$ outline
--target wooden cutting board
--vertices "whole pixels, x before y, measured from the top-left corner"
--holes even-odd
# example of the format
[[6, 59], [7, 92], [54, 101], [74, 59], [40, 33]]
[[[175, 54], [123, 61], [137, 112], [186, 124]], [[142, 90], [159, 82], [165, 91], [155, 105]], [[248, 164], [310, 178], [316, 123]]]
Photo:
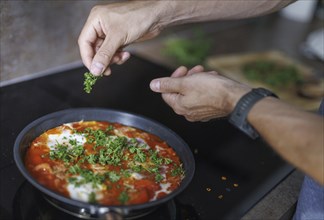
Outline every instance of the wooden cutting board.
[[[210, 69], [215, 70], [224, 75], [230, 78], [248, 85], [252, 87], [262, 87], [267, 88], [272, 91], [276, 93], [281, 99], [289, 103], [297, 106], [307, 110], [313, 111], [317, 110], [320, 104], [322, 97], [311, 98], [307, 98], [300, 95], [297, 87], [293, 88], [275, 88], [261, 82], [251, 81], [247, 79], [244, 75], [242, 70], [244, 65], [247, 63], [259, 60], [266, 60], [275, 61], [284, 64], [293, 65], [296, 67], [304, 81], [314, 81], [318, 80], [313, 73], [312, 69], [294, 60], [282, 53], [277, 51], [268, 51], [264, 52], [258, 53], [253, 53], [235, 54], [223, 56], [213, 56], [206, 59], [206, 66]], [[324, 86], [320, 85], [320, 91], [323, 91], [324, 95]]]

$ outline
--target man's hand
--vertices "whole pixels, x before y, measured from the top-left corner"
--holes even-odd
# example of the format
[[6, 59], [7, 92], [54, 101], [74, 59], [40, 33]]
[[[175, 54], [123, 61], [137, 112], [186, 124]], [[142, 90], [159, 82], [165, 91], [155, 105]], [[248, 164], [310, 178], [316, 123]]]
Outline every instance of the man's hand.
[[160, 33], [162, 29], [168, 26], [192, 22], [196, 22], [225, 19], [234, 19], [252, 17], [262, 14], [269, 13], [286, 5], [293, 0], [273, 1], [266, 0], [254, 1], [229, 1], [216, 0], [212, 1], [126, 1], [105, 5], [96, 6], [92, 9], [87, 21], [82, 30], [78, 41], [82, 60], [85, 66], [95, 75], [110, 75], [111, 71], [109, 65], [114, 63], [118, 64], [122, 64], [129, 58], [130, 53], [122, 51], [124, 47], [131, 43], [146, 40], [155, 37]]
[[130, 56], [129, 52], [122, 51], [124, 47], [131, 43], [152, 38], [158, 35], [162, 29], [158, 24], [159, 15], [158, 11], [167, 3], [161, 2], [141, 1], [143, 2], [131, 2], [119, 3], [97, 6], [93, 8], [82, 30], [78, 40], [82, 61], [92, 74], [97, 75], [110, 75], [111, 71], [109, 65], [114, 63], [121, 64], [125, 62]]
[[177, 114], [182, 115], [189, 121], [207, 121], [214, 118], [224, 117], [230, 114], [234, 108], [238, 100], [251, 89], [249, 87], [236, 82], [218, 74], [214, 71], [207, 72], [203, 72], [203, 66], [197, 66], [188, 71], [185, 67], [180, 67], [169, 77], [155, 79], [151, 82], [150, 86], [153, 91], [162, 93], [162, 97], [164, 100]]

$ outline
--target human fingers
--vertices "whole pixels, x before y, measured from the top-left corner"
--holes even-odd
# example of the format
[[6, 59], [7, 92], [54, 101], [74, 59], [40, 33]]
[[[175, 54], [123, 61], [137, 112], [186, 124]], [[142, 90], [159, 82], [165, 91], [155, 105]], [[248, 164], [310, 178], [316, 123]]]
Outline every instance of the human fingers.
[[194, 67], [188, 71], [188, 70], [185, 66], [181, 66], [176, 69], [172, 74], [171, 77], [181, 77], [187, 75], [191, 75], [195, 73], [203, 72], [204, 71], [204, 67], [200, 65], [198, 65]]
[[171, 77], [179, 77], [183, 76], [187, 74], [188, 70], [185, 66], [181, 66], [177, 68], [171, 75]]
[[[121, 51], [123, 52], [119, 52], [114, 55], [110, 64], [116, 63], [116, 64], [120, 65], [127, 61], [129, 59], [130, 55], [130, 53], [125, 51]], [[108, 66], [102, 74], [106, 76], [112, 75], [111, 74], [111, 68]]]
[[168, 105], [172, 108], [175, 113], [179, 115], [183, 115], [184, 113], [184, 112], [179, 104], [181, 101], [182, 95], [178, 93], [162, 93], [162, 98], [165, 102]]
[[95, 52], [96, 53], [97, 53], [101, 46], [104, 41], [104, 39], [102, 38], [97, 38], [97, 39], [94, 45], [93, 45]]
[[114, 56], [112, 60], [111, 64], [116, 63], [118, 65], [120, 65], [127, 61], [130, 57], [130, 53], [126, 51], [119, 51], [121, 52], [117, 52]]
[[198, 65], [194, 67], [188, 71], [187, 75], [191, 75], [197, 73], [204, 72], [204, 67], [202, 65]]
[[91, 63], [95, 53], [94, 46], [96, 44], [98, 37], [97, 39], [97, 35], [94, 29], [92, 28], [91, 27], [89, 23], [87, 22], [81, 32], [78, 39], [79, 50], [80, 52], [81, 58], [85, 66], [89, 69], [90, 69]]
[[90, 70], [91, 73], [98, 76], [104, 73], [104, 71], [106, 75], [106, 71], [105, 71], [111, 62], [114, 55], [118, 49], [121, 45], [121, 41], [120, 39], [110, 35], [108, 35], [98, 50], [93, 59], [91, 63]]
[[182, 94], [183, 92], [183, 79], [180, 77], [163, 77], [165, 78], [160, 78], [152, 80], [150, 84], [150, 87], [152, 91], [162, 93], [177, 93]]

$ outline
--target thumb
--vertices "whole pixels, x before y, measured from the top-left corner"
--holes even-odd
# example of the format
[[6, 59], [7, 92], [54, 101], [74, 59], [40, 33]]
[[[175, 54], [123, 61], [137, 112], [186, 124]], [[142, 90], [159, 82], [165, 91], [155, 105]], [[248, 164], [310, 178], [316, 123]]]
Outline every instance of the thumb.
[[182, 82], [182, 78], [177, 78], [165, 77], [163, 78], [155, 79], [151, 81], [150, 86], [151, 90], [155, 92], [166, 93], [177, 93], [182, 94], [183, 92]]
[[103, 73], [108, 67], [111, 62], [114, 55], [120, 46], [120, 42], [116, 40], [110, 39], [107, 36], [104, 41], [96, 53], [92, 61], [90, 69], [90, 72], [95, 75], [102, 75]]

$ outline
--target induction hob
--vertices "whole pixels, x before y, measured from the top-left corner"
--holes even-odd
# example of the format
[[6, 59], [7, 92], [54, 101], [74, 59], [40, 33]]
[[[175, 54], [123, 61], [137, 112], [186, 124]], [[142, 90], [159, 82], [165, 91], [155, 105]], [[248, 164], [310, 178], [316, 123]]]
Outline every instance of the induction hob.
[[99, 79], [90, 95], [83, 92], [83, 74], [87, 70], [83, 67], [77, 68], [10, 85], [0, 88], [1, 116], [0, 124], [1, 128], [0, 191], [0, 219], [75, 219], [70, 216], [43, 202], [42, 195], [24, 180], [14, 163], [12, 150], [16, 136], [28, 124], [34, 120], [46, 114], [65, 109], [81, 107], [94, 107], [116, 109], [142, 115], [158, 121], [173, 130], [185, 140], [194, 154], [196, 165], [196, 170], [193, 180], [185, 190], [173, 200], [141, 219], [199, 219], [203, 220], [216, 219], [239, 219], [265, 195], [294, 169], [286, 163], [265, 143], [261, 140], [253, 141], [233, 127], [224, 119], [207, 122], [188, 122], [181, 116], [177, 115], [165, 104], [160, 95], [152, 92], [149, 88], [149, 82], [155, 78], [170, 75], [172, 71], [166, 68], [153, 63], [139, 57], [134, 56], [126, 63], [120, 66], [112, 66], [113, 75]]

